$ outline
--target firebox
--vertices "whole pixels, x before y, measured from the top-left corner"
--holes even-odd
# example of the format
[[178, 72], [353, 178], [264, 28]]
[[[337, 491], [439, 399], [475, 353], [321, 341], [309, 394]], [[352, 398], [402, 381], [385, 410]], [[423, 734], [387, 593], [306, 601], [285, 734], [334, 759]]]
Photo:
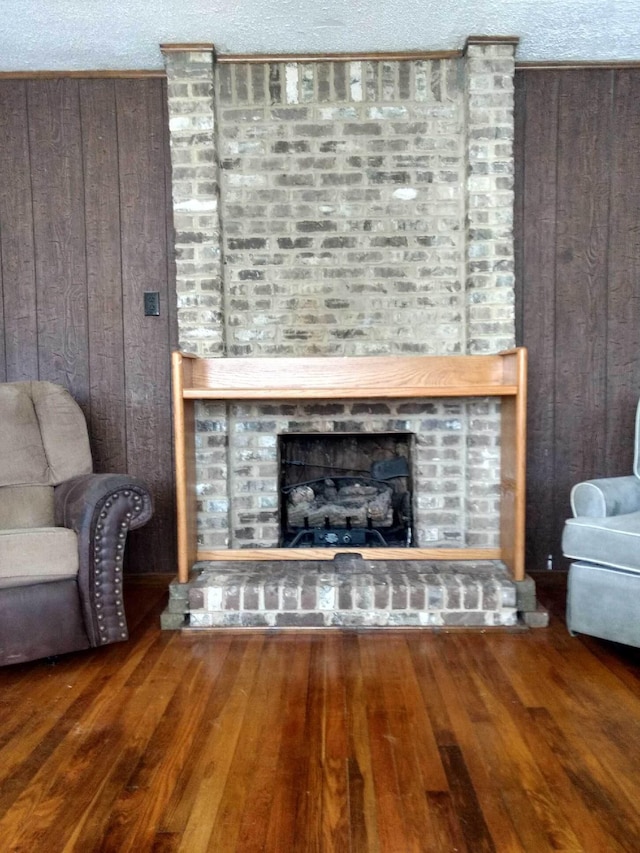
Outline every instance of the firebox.
[[364, 433], [329, 434], [311, 433], [281, 434], [278, 438], [280, 477], [280, 546], [293, 548], [316, 547], [408, 547], [415, 544], [412, 520], [412, 504], [413, 486], [411, 459], [414, 433]]

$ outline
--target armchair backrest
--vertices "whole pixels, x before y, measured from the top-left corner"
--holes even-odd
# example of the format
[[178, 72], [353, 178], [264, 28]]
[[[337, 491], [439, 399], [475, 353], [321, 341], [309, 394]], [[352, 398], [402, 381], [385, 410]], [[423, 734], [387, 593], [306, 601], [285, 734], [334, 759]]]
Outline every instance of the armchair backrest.
[[0, 383], [0, 528], [46, 526], [53, 523], [53, 487], [72, 477], [90, 473], [93, 467], [85, 418], [81, 409], [65, 388], [46, 381]]

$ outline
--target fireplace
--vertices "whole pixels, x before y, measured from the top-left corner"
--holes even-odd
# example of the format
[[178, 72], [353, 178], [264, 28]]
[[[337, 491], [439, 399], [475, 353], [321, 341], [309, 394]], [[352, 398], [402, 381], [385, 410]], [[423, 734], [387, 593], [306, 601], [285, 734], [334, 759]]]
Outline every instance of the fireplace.
[[280, 546], [285, 547], [410, 547], [415, 539], [412, 523], [412, 499], [411, 450], [416, 436], [410, 433], [373, 433], [325, 434], [280, 434], [278, 441], [280, 465]]
[[[191, 625], [514, 624], [513, 586], [494, 570], [524, 579], [525, 352], [511, 350], [515, 343], [513, 223], [513, 90], [517, 38], [470, 36], [463, 50], [347, 56], [217, 56], [212, 45], [164, 45], [171, 147], [179, 346], [173, 365], [179, 553], [178, 580], [169, 597], [178, 620], [188, 607]], [[281, 447], [282, 436], [384, 434], [408, 440], [404, 450], [386, 452], [384, 460], [408, 459], [403, 515], [411, 548], [345, 544], [328, 548], [326, 539], [353, 533], [353, 517], [323, 510], [315, 528], [309, 510], [321, 482], [331, 502], [341, 486], [363, 491], [373, 460], [359, 462], [355, 473], [281, 464], [283, 458], [298, 462], [298, 449]], [[282, 494], [303, 485], [298, 504], [307, 502], [293, 536], [308, 525], [321, 546], [280, 547], [290, 532]]]
[[[188, 624], [194, 627], [265, 627], [514, 625], [517, 618], [516, 581], [524, 581], [524, 498], [526, 389], [526, 350], [516, 349], [493, 356], [260, 359], [204, 359], [179, 353], [173, 354], [173, 390], [178, 520], [178, 580], [171, 585], [169, 605], [163, 623], [166, 628]], [[205, 550], [197, 540], [195, 401], [233, 402], [238, 410], [242, 452], [245, 462], [255, 455], [243, 438], [250, 425], [264, 439], [260, 418], [249, 418], [244, 402], [252, 401], [270, 415], [269, 428], [274, 428], [274, 411], [284, 412], [289, 420], [304, 406], [322, 406], [335, 417], [334, 405], [380, 405], [411, 398], [410, 409], [431, 405], [428, 398], [477, 398], [489, 396], [500, 399], [500, 545], [490, 548], [354, 547], [352, 542], [338, 546], [327, 561], [328, 547]], [[366, 439], [385, 454], [372, 462], [366, 454], [369, 473], [392, 473], [404, 478], [403, 451], [415, 449], [417, 459], [422, 434], [387, 435], [388, 446], [374, 433]], [[312, 462], [320, 474], [325, 455], [299, 459], [305, 437], [298, 434], [281, 454], [293, 461]], [[331, 459], [331, 465], [352, 455], [347, 429], [342, 431], [345, 444]], [[275, 481], [282, 483], [284, 470], [305, 466], [277, 466]], [[311, 482], [298, 480], [285, 488], [295, 489]], [[363, 479], [354, 475], [349, 482], [362, 486]], [[346, 526], [333, 529], [336, 534], [350, 532]], [[357, 457], [347, 462], [364, 469]], [[271, 439], [256, 446], [270, 449]], [[265, 473], [273, 474], [274, 466], [267, 464]], [[485, 405], [471, 399], [469, 406]], [[421, 470], [414, 458], [413, 472]], [[234, 469], [233, 453], [228, 466]]]
[[[484, 387], [439, 395], [440, 379], [427, 395], [410, 383], [390, 395], [386, 387], [358, 387], [347, 376], [353, 370], [359, 379], [360, 361], [476, 358], [509, 350], [514, 345], [513, 172], [513, 83], [516, 39], [470, 36], [464, 49], [431, 54], [330, 57], [222, 57], [209, 45], [164, 45], [171, 138], [179, 347], [206, 362], [273, 362], [248, 395], [237, 380], [233, 397], [204, 382], [193, 389], [194, 466], [188, 478], [196, 497], [188, 537], [200, 555], [277, 552], [283, 540], [279, 435], [298, 433], [411, 433], [411, 520], [407, 526], [413, 550], [473, 548], [498, 555], [504, 537], [500, 529], [503, 402]], [[324, 378], [301, 390], [295, 372], [305, 359], [323, 360]], [[349, 362], [339, 370], [342, 397], [331, 387], [335, 362]], [[261, 396], [270, 383], [288, 387], [286, 396]]]

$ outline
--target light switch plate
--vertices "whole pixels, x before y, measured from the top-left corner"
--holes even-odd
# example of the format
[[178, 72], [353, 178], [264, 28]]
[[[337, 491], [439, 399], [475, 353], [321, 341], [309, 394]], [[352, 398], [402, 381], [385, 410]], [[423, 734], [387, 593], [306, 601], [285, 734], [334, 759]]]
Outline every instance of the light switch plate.
[[160, 316], [160, 308], [159, 291], [149, 291], [144, 293], [144, 312], [145, 316]]

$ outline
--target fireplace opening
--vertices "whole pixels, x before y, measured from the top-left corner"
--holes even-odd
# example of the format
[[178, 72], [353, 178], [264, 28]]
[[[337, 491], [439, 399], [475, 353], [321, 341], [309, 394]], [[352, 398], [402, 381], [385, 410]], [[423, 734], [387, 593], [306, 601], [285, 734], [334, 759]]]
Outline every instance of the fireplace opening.
[[280, 469], [280, 547], [313, 547], [408, 547], [415, 544], [412, 521], [412, 479], [411, 453], [414, 437], [412, 433], [357, 433], [331, 434], [309, 433], [281, 434], [278, 438]]

